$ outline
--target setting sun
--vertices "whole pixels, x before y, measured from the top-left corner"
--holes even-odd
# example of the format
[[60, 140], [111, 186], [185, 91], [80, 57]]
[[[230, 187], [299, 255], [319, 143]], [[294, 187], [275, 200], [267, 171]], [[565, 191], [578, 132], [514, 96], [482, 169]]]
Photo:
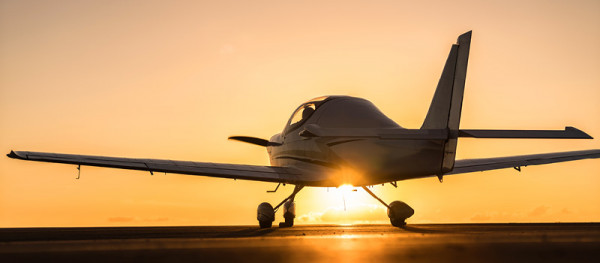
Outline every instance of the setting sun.
[[344, 184], [340, 186], [336, 189], [338, 189], [344, 193], [348, 193], [352, 191], [356, 191], [355, 187], [353, 185], [349, 184]]

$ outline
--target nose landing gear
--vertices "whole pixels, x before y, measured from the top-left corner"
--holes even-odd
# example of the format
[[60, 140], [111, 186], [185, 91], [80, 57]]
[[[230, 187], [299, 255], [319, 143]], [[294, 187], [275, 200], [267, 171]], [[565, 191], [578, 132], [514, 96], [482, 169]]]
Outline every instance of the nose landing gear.
[[396, 227], [401, 227], [407, 224], [406, 223], [405, 220], [410, 217], [414, 214], [414, 210], [409, 206], [405, 203], [400, 201], [394, 201], [388, 205], [384, 201], [379, 198], [365, 186], [361, 187], [368, 193], [381, 203], [389, 209], [387, 213], [390, 220], [391, 224]]
[[304, 186], [300, 185], [296, 185], [292, 194], [281, 202], [274, 208], [267, 202], [262, 203], [258, 206], [257, 213], [257, 218], [259, 222], [260, 228], [268, 228], [272, 227], [272, 223], [275, 218], [275, 212], [283, 205], [284, 210], [283, 215], [285, 221], [280, 223], [278, 227], [292, 227], [294, 223], [295, 213], [295, 206], [294, 199], [296, 195]]

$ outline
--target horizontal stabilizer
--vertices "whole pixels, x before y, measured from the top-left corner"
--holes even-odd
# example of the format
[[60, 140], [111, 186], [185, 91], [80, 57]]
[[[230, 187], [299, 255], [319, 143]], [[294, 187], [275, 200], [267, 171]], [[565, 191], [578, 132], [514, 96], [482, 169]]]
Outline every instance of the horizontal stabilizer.
[[[404, 139], [411, 140], [445, 140], [449, 137], [447, 129], [416, 129], [394, 128], [382, 128], [378, 129], [370, 128], [324, 128], [315, 124], [308, 124], [299, 134], [304, 137], [333, 137], [356, 138]], [[467, 130], [460, 129], [457, 137], [484, 138], [525, 138], [556, 139], [594, 139], [590, 135], [574, 127], [565, 127], [565, 130]], [[246, 138], [256, 139], [251, 137]]]
[[461, 129], [459, 132], [459, 137], [484, 138], [529, 138], [552, 139], [594, 139], [590, 135], [576, 128], [572, 127], [565, 127], [565, 130], [465, 130]]

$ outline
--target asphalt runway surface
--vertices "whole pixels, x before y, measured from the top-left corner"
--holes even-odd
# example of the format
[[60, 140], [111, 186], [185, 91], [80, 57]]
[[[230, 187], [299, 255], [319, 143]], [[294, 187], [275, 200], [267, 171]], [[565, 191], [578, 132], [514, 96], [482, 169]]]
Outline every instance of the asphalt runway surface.
[[146, 227], [51, 228], [0, 228], [0, 262], [117, 262], [128, 261], [161, 262], [195, 261], [206, 262], [409, 262], [600, 262], [600, 223], [558, 223], [554, 224], [431, 224], [409, 225], [401, 229], [386, 225], [357, 225], [349, 226], [327, 225], [305, 225], [283, 228], [260, 229], [256, 226]]

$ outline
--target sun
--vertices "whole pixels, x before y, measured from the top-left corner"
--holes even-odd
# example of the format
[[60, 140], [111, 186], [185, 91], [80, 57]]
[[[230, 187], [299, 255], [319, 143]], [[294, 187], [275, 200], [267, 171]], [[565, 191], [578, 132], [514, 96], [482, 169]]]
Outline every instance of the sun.
[[350, 184], [344, 184], [337, 187], [334, 194], [338, 199], [341, 199], [344, 211], [349, 207], [354, 207], [360, 205], [364, 203], [364, 199], [363, 201], [364, 196], [359, 193], [357, 188]]
[[353, 191], [356, 192], [356, 190], [354, 186], [350, 184], [344, 184], [338, 187], [339, 191], [345, 194], [347, 194]]

